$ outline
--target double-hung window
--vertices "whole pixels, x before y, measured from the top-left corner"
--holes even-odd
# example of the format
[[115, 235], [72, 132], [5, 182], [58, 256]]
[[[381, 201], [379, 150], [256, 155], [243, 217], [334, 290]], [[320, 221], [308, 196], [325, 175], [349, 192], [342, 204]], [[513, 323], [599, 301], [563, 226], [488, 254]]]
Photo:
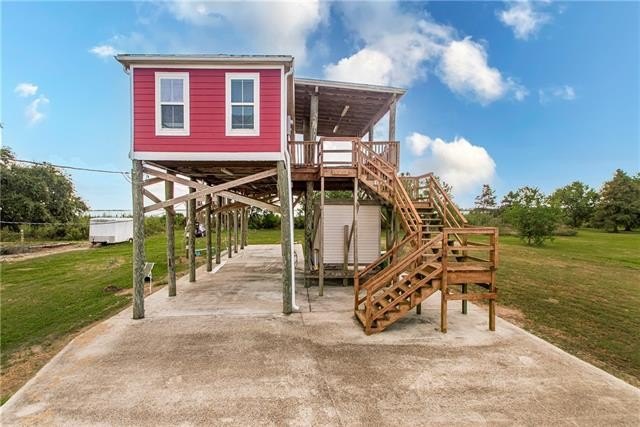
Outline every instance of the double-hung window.
[[180, 72], [158, 72], [155, 74], [156, 124], [156, 135], [181, 136], [187, 136], [190, 134], [189, 101], [189, 77], [188, 73]]
[[239, 135], [244, 136], [255, 136], [259, 135], [259, 73], [226, 73], [226, 135], [229, 136]]

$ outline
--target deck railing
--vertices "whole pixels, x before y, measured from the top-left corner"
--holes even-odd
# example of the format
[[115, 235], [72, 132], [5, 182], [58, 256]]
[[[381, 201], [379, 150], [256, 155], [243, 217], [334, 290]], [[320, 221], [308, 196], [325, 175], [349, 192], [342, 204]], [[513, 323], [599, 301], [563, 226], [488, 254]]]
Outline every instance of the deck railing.
[[[321, 166], [326, 167], [355, 167], [357, 164], [357, 149], [356, 138], [340, 137], [329, 137], [314, 141], [289, 141], [289, 150], [291, 161], [294, 167], [306, 167], [313, 168]], [[397, 168], [399, 161], [399, 143], [396, 141], [360, 141], [361, 144], [365, 144], [385, 160]]]

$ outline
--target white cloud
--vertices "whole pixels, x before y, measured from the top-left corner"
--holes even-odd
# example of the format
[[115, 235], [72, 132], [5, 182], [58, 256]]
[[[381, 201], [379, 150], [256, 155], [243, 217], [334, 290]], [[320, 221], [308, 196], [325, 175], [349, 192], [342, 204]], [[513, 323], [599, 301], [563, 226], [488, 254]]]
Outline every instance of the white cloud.
[[575, 90], [572, 86], [566, 85], [561, 85], [543, 89], [539, 89], [538, 93], [539, 97], [539, 102], [542, 104], [546, 104], [550, 102], [555, 99], [567, 101], [573, 101], [576, 97]]
[[41, 95], [30, 103], [29, 103], [25, 110], [25, 114], [30, 125], [34, 125], [40, 122], [45, 118], [45, 113], [41, 110], [50, 103], [49, 99], [44, 96], [45, 95]]
[[358, 82], [379, 85], [388, 85], [391, 80], [391, 75], [393, 67], [393, 62], [387, 55], [379, 51], [372, 49], [366, 48], [349, 57], [343, 58], [335, 64], [330, 64], [325, 67], [325, 77], [330, 80], [341, 81], [353, 81], [357, 80]]
[[542, 26], [550, 20], [549, 15], [540, 11], [541, 3], [534, 4], [529, 1], [517, 1], [508, 3], [507, 8], [497, 12], [498, 19], [504, 24], [511, 28], [516, 38], [526, 40], [537, 33]]
[[456, 197], [468, 195], [479, 188], [483, 184], [490, 183], [494, 179], [496, 166], [493, 159], [483, 147], [474, 145], [464, 138], [456, 138], [452, 141], [447, 142], [439, 138], [434, 138], [415, 132], [407, 138], [406, 142], [413, 154], [417, 157], [411, 165], [412, 173], [421, 174], [427, 171], [432, 171], [444, 181], [452, 185], [454, 193]]
[[26, 83], [22, 83], [18, 84], [14, 90], [15, 93], [22, 97], [27, 97], [32, 96], [36, 94], [38, 90], [38, 86], [34, 84], [24, 82]]
[[337, 6], [342, 14], [346, 28], [353, 30], [357, 41], [364, 46], [360, 50], [353, 54], [325, 67], [325, 77], [336, 80], [405, 86], [411, 85], [414, 81], [426, 77], [428, 61], [438, 58], [444, 43], [451, 38], [454, 31], [452, 28], [432, 22], [426, 14], [421, 17], [401, 11], [399, 5], [394, 2], [367, 3], [363, 2], [341, 3]]
[[307, 38], [326, 17], [327, 5], [317, 0], [296, 2], [257, 2], [246, 5], [235, 2], [181, 1], [167, 1], [166, 6], [176, 19], [199, 26], [216, 28], [220, 28], [227, 24], [231, 25], [239, 37], [245, 37], [258, 50], [262, 53], [283, 54], [291, 54], [295, 56], [297, 63], [305, 63], [307, 54]]
[[467, 37], [458, 41], [452, 41], [445, 49], [438, 68], [438, 72], [443, 82], [455, 93], [468, 96], [483, 104], [487, 104], [503, 97], [510, 92], [514, 91], [514, 97], [518, 100], [522, 100], [528, 93], [525, 88], [517, 84], [511, 79], [505, 79], [498, 69], [488, 66], [486, 49], [481, 45]]
[[409, 86], [418, 80], [425, 78], [430, 70], [435, 70], [437, 76], [454, 92], [485, 104], [510, 95], [520, 101], [528, 95], [527, 89], [488, 64], [488, 56], [484, 46], [474, 41], [469, 37], [461, 39], [452, 27], [436, 23], [426, 14], [420, 15], [402, 10], [397, 2], [350, 2], [337, 5], [345, 20], [345, 27], [353, 30], [356, 40], [362, 47], [355, 53], [326, 66], [323, 73], [327, 79], [388, 85]]
[[92, 53], [101, 58], [109, 58], [115, 56], [120, 52], [113, 46], [108, 44], [101, 44], [103, 45], [98, 45], [91, 48], [88, 52]]

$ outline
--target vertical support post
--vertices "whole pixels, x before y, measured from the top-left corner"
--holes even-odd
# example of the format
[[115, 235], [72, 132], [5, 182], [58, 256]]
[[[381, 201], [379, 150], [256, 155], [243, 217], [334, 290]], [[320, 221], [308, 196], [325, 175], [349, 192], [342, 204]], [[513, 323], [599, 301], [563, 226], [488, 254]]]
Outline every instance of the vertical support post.
[[313, 256], [313, 194], [314, 190], [312, 181], [306, 181], [305, 203], [304, 207], [305, 217], [304, 244], [304, 266], [305, 276], [304, 285], [307, 289], [311, 285], [309, 276], [311, 271]]
[[[168, 296], [170, 297], [175, 296], [177, 292], [176, 285], [175, 254], [175, 235], [174, 231], [175, 225], [175, 211], [173, 206], [166, 208], [166, 226], [167, 248], [167, 262], [168, 284]], [[174, 183], [171, 181], [165, 181], [165, 200], [169, 200], [173, 198], [174, 192]]]
[[416, 313], [417, 315], [421, 315], [421, 303], [420, 303], [416, 305]]
[[448, 258], [448, 242], [449, 238], [447, 229], [443, 229], [442, 240], [442, 253], [441, 266], [442, 270], [440, 292], [441, 290], [441, 332], [446, 333], [447, 331], [447, 295], [448, 289], [447, 280]]
[[239, 226], [240, 234], [240, 249], [243, 250], [245, 245], [245, 229], [244, 231], [245, 223], [245, 219], [244, 217], [246, 208], [241, 208], [238, 213], [239, 217], [239, 222], [240, 222]]
[[[496, 293], [496, 271], [498, 259], [497, 257], [498, 243], [498, 230], [496, 227], [490, 237], [490, 243], [491, 247], [490, 251], [491, 273], [491, 282], [490, 293]], [[496, 313], [496, 298], [489, 299], [489, 327], [490, 331], [495, 331]]]
[[315, 93], [311, 95], [310, 100], [310, 105], [309, 134], [310, 140], [315, 142], [317, 137], [318, 123], [318, 104], [319, 100], [318, 93], [318, 89], [316, 86]]
[[[468, 301], [466, 300], [462, 300], [462, 314], [468, 314]], [[461, 293], [463, 294], [467, 294], [468, 292], [468, 285], [466, 284], [462, 284], [461, 289]]]
[[372, 125], [368, 130], [368, 140], [369, 142], [373, 142], [374, 140], [374, 125]]
[[[226, 217], [227, 240], [227, 244], [228, 258], [232, 258], [233, 249], [232, 228], [231, 216], [232, 212], [227, 210]], [[230, 203], [230, 199], [226, 199], [225, 205], [226, 204]]]
[[319, 232], [319, 240], [320, 238], [319, 247], [319, 262], [318, 266], [319, 270], [319, 296], [323, 296], [324, 290], [324, 219], [325, 187], [324, 176], [321, 176], [320, 199], [320, 209]]
[[206, 207], [205, 208], [205, 218], [206, 240], [206, 271], [211, 272], [213, 268], [212, 257], [212, 238], [211, 231], [212, 233], [211, 220], [211, 214], [212, 196], [208, 194], [205, 198]]
[[292, 225], [291, 190], [288, 177], [288, 173], [284, 161], [277, 161], [277, 185], [281, 211], [281, 244], [283, 263], [282, 283], [283, 307], [283, 313], [290, 314], [293, 310], [292, 295], [293, 287], [292, 252], [293, 239], [292, 234]]
[[222, 206], [222, 197], [217, 196], [217, 204], [218, 212], [215, 214], [216, 218], [216, 264], [220, 265], [221, 261], [221, 251], [222, 241], [221, 237], [222, 230], [221, 224], [222, 218], [221, 214], [219, 210]]
[[144, 318], [144, 267], [145, 263], [144, 232], [144, 211], [143, 188], [142, 160], [132, 160], [132, 202], [133, 226], [133, 319], [140, 319]]
[[348, 271], [348, 262], [350, 245], [349, 244], [349, 226], [344, 224], [343, 240], [344, 238], [343, 245], [343, 286], [347, 286], [348, 278], [347, 279]]
[[359, 182], [357, 176], [353, 181], [354, 188], [353, 193], [353, 250], [354, 272], [359, 269], [358, 246], [358, 222], [359, 202], [358, 195], [359, 189], [358, 184]]
[[[196, 265], [195, 252], [196, 240], [195, 233], [196, 211], [196, 200], [195, 198], [188, 201], [189, 228], [188, 231], [188, 247], [189, 269], [189, 282], [196, 282]], [[194, 193], [197, 189], [190, 187], [189, 192]]]
[[389, 141], [395, 141], [396, 137], [396, 108], [397, 102], [394, 96], [394, 99], [390, 105], [389, 110]]
[[232, 211], [233, 218], [234, 238], [233, 237], [234, 243], [234, 253], [238, 253], [239, 236], [239, 232], [238, 221], [239, 212], [237, 209]]
[[249, 219], [249, 208], [244, 207], [246, 208], [243, 208], [243, 223], [244, 227], [243, 232], [243, 242], [245, 247], [248, 246], [248, 239]]

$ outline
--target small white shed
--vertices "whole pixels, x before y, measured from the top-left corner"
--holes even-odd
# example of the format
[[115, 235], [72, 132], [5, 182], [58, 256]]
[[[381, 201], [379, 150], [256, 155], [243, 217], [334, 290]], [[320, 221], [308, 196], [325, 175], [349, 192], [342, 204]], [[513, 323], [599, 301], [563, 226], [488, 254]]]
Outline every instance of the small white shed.
[[[343, 264], [344, 258], [344, 227], [348, 225], [350, 234], [353, 221], [353, 200], [325, 200], [323, 228], [324, 246], [324, 264]], [[381, 206], [375, 202], [361, 200], [358, 213], [358, 264], [365, 265], [370, 263], [380, 256]], [[316, 254], [320, 246], [319, 231], [321, 227], [318, 227], [314, 241], [314, 247]], [[353, 243], [349, 251], [349, 263], [353, 264]], [[317, 205], [316, 212], [320, 211]]]
[[106, 244], [124, 242], [132, 240], [133, 236], [133, 218], [90, 218], [89, 239], [91, 243], [102, 243]]

